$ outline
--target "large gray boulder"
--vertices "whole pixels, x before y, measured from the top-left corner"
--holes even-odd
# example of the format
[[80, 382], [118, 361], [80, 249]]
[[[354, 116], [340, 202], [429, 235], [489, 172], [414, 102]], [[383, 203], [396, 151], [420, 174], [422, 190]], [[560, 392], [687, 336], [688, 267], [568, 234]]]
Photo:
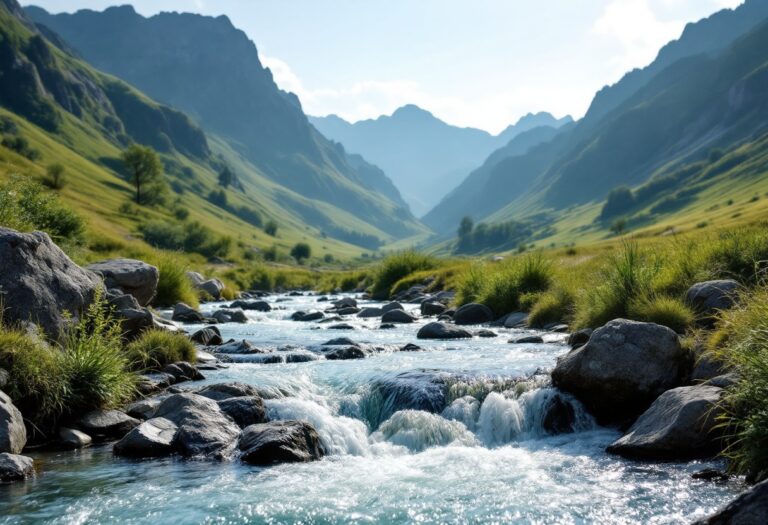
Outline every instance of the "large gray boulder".
[[698, 521], [693, 525], [765, 525], [768, 521], [768, 479], [752, 487], [715, 514], [707, 518]]
[[484, 324], [493, 321], [493, 313], [490, 308], [484, 305], [476, 303], [470, 303], [462, 306], [456, 311], [453, 317], [454, 321], [457, 325], [467, 325]]
[[362, 359], [367, 356], [367, 352], [359, 346], [334, 346], [324, 354], [327, 360], [341, 360]]
[[208, 295], [211, 299], [216, 300], [220, 299], [225, 286], [219, 279], [207, 279], [198, 272], [187, 272], [187, 276], [197, 290], [201, 291]]
[[62, 448], [72, 450], [84, 448], [90, 446], [92, 442], [92, 438], [88, 435], [78, 430], [64, 427], [60, 427], [58, 434], [59, 439], [58, 442]]
[[121, 328], [124, 335], [127, 339], [133, 339], [139, 336], [143, 332], [155, 327], [155, 318], [150, 310], [140, 305], [138, 301], [133, 295], [124, 293], [118, 289], [114, 288], [107, 291], [106, 297], [108, 305], [112, 308], [112, 312], [114, 316], [121, 324]]
[[26, 430], [21, 412], [17, 409], [10, 398], [4, 392], [0, 391], [0, 452], [8, 452], [12, 454], [16, 454], [20, 453], [26, 444], [27, 438]]
[[363, 318], [373, 318], [380, 317], [385, 313], [381, 308], [371, 307], [366, 307], [361, 310], [357, 315], [358, 317]]
[[248, 463], [256, 465], [268, 465], [289, 462], [305, 462], [320, 459], [325, 453], [318, 434], [312, 425], [304, 421], [287, 420], [260, 424], [250, 426], [244, 429], [240, 437], [238, 446], [242, 453], [242, 460]]
[[26, 234], [0, 227], [0, 296], [3, 300], [3, 318], [6, 323], [33, 321], [39, 324], [48, 336], [55, 339], [60, 338], [67, 325], [78, 320], [81, 314], [93, 301], [97, 290], [102, 286], [99, 278], [94, 274], [79, 267], [60, 249], [55, 245], [47, 234], [40, 232]]
[[184, 323], [203, 323], [206, 319], [201, 313], [184, 303], [177, 303], [174, 307], [171, 320]]
[[178, 426], [174, 441], [174, 448], [183, 455], [189, 457], [207, 457], [222, 458], [227, 456], [231, 451], [241, 430], [234, 421], [222, 412], [218, 404], [211, 399], [196, 394], [186, 393], [171, 395], [162, 402], [155, 412], [154, 417], [165, 418]]
[[393, 302], [387, 303], [388, 304], [382, 306], [381, 310], [385, 313], [394, 310], [404, 310], [404, 308], [402, 304], [396, 301], [391, 301]]
[[216, 401], [220, 401], [231, 398], [238, 397], [244, 397], [259, 396], [259, 391], [255, 386], [238, 382], [232, 382], [228, 383], [220, 383], [209, 385], [196, 392], [199, 395]]
[[669, 328], [654, 324], [617, 319], [596, 330], [584, 346], [574, 349], [560, 359], [552, 373], [553, 384], [578, 398], [602, 424], [631, 422], [634, 418], [648, 408], [653, 401], [664, 392], [679, 385], [683, 375], [687, 373], [690, 365], [688, 354], [681, 346], [677, 334]]
[[116, 288], [135, 297], [141, 306], [145, 306], [149, 304], [155, 295], [159, 279], [159, 269], [142, 261], [131, 259], [112, 259], [95, 263], [86, 268], [102, 276], [106, 288], [111, 289]]
[[472, 334], [465, 330], [452, 325], [448, 325], [440, 322], [432, 322], [421, 327], [417, 333], [417, 339], [452, 339], [471, 338]]
[[113, 446], [113, 451], [117, 456], [136, 457], [159, 457], [169, 455], [174, 452], [174, 442], [178, 428], [176, 424], [166, 418], [156, 417], [142, 423], [127, 434]]
[[28, 478], [34, 477], [35, 473], [32, 459], [28, 457], [14, 454], [4, 453], [0, 453], [0, 482], [21, 481]]
[[675, 388], [664, 393], [656, 399], [647, 411], [643, 413], [626, 434], [608, 447], [608, 452], [631, 458], [658, 460], [674, 459], [681, 460], [708, 457], [718, 452], [720, 443], [720, 435], [716, 430], [717, 419], [724, 411], [718, 406], [723, 389], [713, 386], [698, 385]]
[[695, 308], [698, 313], [710, 316], [715, 315], [718, 311], [728, 309], [734, 306], [739, 290], [739, 284], [736, 280], [716, 280], [697, 283], [690, 287], [686, 294], [686, 301]]

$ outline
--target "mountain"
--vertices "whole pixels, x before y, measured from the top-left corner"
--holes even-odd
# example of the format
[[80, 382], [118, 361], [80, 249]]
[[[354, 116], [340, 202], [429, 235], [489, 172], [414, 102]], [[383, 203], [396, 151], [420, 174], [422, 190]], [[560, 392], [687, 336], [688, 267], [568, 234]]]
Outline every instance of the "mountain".
[[[552, 236], [552, 225], [572, 208], [602, 201], [614, 187], [640, 185], [669, 167], [705, 157], [712, 148], [732, 149], [762, 133], [768, 118], [762, 113], [763, 99], [758, 86], [766, 52], [760, 37], [765, 28], [756, 17], [761, 16], [764, 22], [768, 10], [765, 3], [751, 0], [734, 10], [723, 10], [698, 23], [689, 25], [679, 40], [666, 46], [653, 64], [624, 78], [621, 82], [597, 95], [586, 117], [548, 142], [498, 164], [487, 178], [468, 181], [463, 190], [471, 186], [473, 199], [446, 198], [425, 217], [425, 222], [443, 233], [454, 231], [463, 215], [490, 222], [540, 220], [543, 214], [549, 217], [534, 237], [545, 238]], [[713, 47], [717, 41], [724, 45], [718, 49]]]
[[309, 118], [319, 131], [328, 137], [343, 144], [348, 151], [358, 153], [384, 170], [389, 176], [417, 215], [427, 212], [444, 195], [458, 184], [470, 171], [478, 166], [494, 150], [506, 144], [518, 134], [540, 126], [559, 126], [571, 121], [570, 116], [557, 120], [548, 113], [528, 115], [496, 136], [478, 129], [451, 126], [415, 105], [407, 105], [398, 109], [390, 116], [385, 116], [352, 124], [335, 115]]
[[[325, 231], [365, 231], [380, 238], [382, 242], [425, 232], [425, 228], [414, 219], [398, 192], [390, 190], [387, 196], [377, 193], [382, 184], [380, 171], [371, 181], [372, 170], [359, 159], [350, 159], [345, 152], [323, 136], [310, 124], [297, 97], [278, 89], [269, 70], [261, 64], [256, 46], [224, 16], [215, 18], [183, 13], [162, 13], [145, 19], [128, 5], [100, 12], [84, 10], [71, 14], [50, 14], [37, 7], [26, 7], [26, 14], [39, 26], [57, 34], [84, 59], [97, 68], [114, 75], [139, 88], [153, 98], [190, 114], [209, 135], [221, 140], [228, 148], [252, 167], [239, 175], [261, 187], [265, 178], [287, 190], [279, 196], [279, 203], [312, 225]], [[339, 212], [356, 217], [358, 221], [341, 220], [336, 212], [318, 203], [325, 203]]]

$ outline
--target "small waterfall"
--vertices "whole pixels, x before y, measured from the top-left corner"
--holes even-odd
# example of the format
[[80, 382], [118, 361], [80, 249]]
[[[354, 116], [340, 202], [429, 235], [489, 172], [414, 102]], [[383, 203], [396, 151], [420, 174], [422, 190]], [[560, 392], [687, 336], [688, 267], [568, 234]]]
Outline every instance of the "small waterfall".
[[441, 414], [443, 418], [460, 422], [468, 429], [473, 432], [476, 432], [477, 422], [480, 412], [481, 402], [473, 396], [465, 396], [458, 399], [454, 400], [452, 404], [445, 408]]
[[371, 440], [375, 442], [384, 441], [397, 445], [403, 446], [414, 452], [418, 452], [431, 447], [442, 446], [457, 444], [468, 446], [477, 445], [477, 439], [461, 422], [448, 420], [438, 415], [416, 410], [404, 410], [396, 413], [381, 425], [378, 431], [371, 435]]

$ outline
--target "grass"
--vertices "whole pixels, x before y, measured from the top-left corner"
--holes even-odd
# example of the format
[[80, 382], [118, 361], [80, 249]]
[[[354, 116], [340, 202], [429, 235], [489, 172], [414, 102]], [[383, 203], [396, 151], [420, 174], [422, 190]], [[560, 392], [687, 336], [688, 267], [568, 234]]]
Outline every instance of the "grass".
[[757, 481], [768, 478], [768, 404], [768, 288], [762, 285], [752, 293], [743, 296], [740, 307], [722, 312], [717, 329], [710, 338], [710, 348], [716, 357], [737, 372], [739, 378], [735, 385], [729, 388], [723, 403], [726, 413], [721, 423], [728, 437], [728, 445], [724, 454], [729, 458], [730, 469], [738, 473], [747, 474], [752, 480]]
[[676, 298], [663, 296], [657, 296], [653, 297], [641, 297], [630, 302], [626, 316], [636, 321], [650, 322], [669, 327], [679, 334], [683, 334], [694, 325], [695, 315], [691, 308], [682, 301]]
[[387, 257], [380, 265], [373, 279], [371, 290], [372, 296], [376, 299], [388, 299], [395, 284], [406, 276], [418, 271], [430, 270], [436, 268], [438, 263], [433, 257], [413, 251], [405, 251]]
[[548, 324], [564, 322], [570, 319], [572, 315], [575, 302], [575, 298], [572, 292], [566, 288], [558, 287], [539, 296], [532, 306], [530, 310], [528, 321], [529, 326], [536, 328], [542, 328]]
[[158, 330], [151, 330], [144, 333], [137, 339], [128, 345], [125, 352], [129, 361], [134, 369], [141, 371], [160, 370], [165, 366], [172, 363], [183, 361], [196, 363], [196, 348], [189, 338], [183, 334]]
[[173, 254], [160, 252], [150, 261], [159, 269], [159, 278], [156, 295], [152, 303], [157, 306], [172, 306], [181, 301], [193, 307], [199, 306], [199, 294], [187, 276], [189, 268], [181, 257]]
[[0, 322], [0, 365], [9, 372], [8, 394], [33, 426], [44, 434], [55, 428], [58, 422], [69, 417], [77, 417], [91, 410], [102, 408], [116, 408], [132, 398], [135, 393], [136, 378], [124, 353], [119, 324], [107, 316], [104, 303], [100, 298], [89, 307], [80, 321], [69, 328], [61, 344], [56, 346], [49, 345], [39, 337]]

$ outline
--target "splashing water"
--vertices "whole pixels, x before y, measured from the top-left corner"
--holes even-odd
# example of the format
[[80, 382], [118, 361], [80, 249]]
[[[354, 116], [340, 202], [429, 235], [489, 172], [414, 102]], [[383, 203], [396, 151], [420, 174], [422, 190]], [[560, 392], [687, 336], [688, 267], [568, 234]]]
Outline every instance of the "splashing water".
[[[41, 476], [25, 485], [0, 485], [0, 523], [116, 523], [125, 524], [250, 523], [655, 523], [686, 523], [705, 515], [729, 500], [741, 487], [737, 484], [713, 484], [691, 479], [691, 473], [711, 465], [707, 463], [632, 463], [606, 454], [604, 450], [620, 433], [597, 426], [576, 400], [548, 386], [547, 376], [533, 373], [553, 367], [556, 357], [567, 350], [559, 336], [547, 335], [542, 345], [515, 345], [506, 343], [515, 331], [495, 328], [500, 337], [455, 341], [416, 341], [415, 333], [427, 320], [389, 330], [378, 330], [378, 319], [345, 319], [356, 329], [341, 334], [321, 324], [289, 321], [293, 311], [319, 309], [314, 297], [286, 297], [269, 313], [247, 312], [251, 323], [219, 325], [225, 338], [244, 339], [276, 354], [298, 351], [321, 355], [323, 342], [342, 335], [380, 350], [363, 360], [262, 363], [237, 363], [222, 371], [206, 372], [207, 382], [240, 381], [256, 385], [265, 395], [268, 414], [273, 419], [302, 419], [313, 423], [330, 455], [319, 462], [258, 468], [234, 462], [186, 461], [174, 458], [138, 462], [113, 457], [109, 446], [98, 446], [78, 452], [34, 454]], [[423, 346], [424, 352], [395, 352], [395, 348], [410, 342]]]

